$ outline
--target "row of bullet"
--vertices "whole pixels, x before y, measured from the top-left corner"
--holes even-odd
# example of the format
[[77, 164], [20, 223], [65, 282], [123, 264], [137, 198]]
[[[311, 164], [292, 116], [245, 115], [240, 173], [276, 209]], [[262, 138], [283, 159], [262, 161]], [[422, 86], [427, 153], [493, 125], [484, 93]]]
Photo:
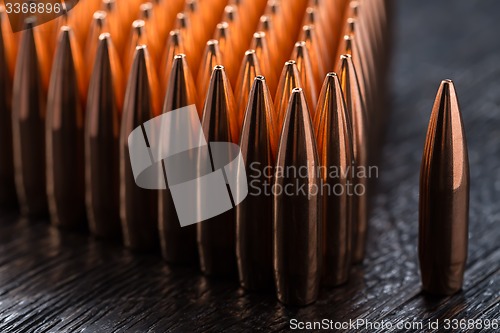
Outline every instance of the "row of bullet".
[[[390, 7], [385, 0], [327, 0], [267, 1], [181, 0], [145, 2], [138, 0], [84, 0], [61, 17], [38, 27], [35, 18], [28, 18], [20, 37], [9, 32], [5, 10], [1, 10], [0, 71], [1, 132], [0, 202], [11, 205], [16, 197], [24, 216], [43, 216], [49, 208], [52, 224], [69, 228], [83, 228], [87, 221], [93, 235], [111, 238], [123, 234], [124, 245], [138, 251], [155, 250], [159, 240], [164, 259], [172, 263], [189, 262], [199, 256], [201, 270], [208, 275], [224, 275], [238, 270], [242, 287], [252, 290], [276, 286], [278, 297], [283, 303], [305, 305], [317, 299], [320, 282], [333, 287], [347, 282], [351, 265], [363, 261], [368, 218], [369, 179], [346, 172], [334, 180], [325, 172], [298, 177], [262, 173], [262, 181], [285, 187], [289, 185], [306, 187], [306, 195], [250, 196], [234, 209], [195, 226], [180, 227], [170, 190], [154, 191], [139, 188], [135, 183], [130, 163], [127, 136], [137, 127], [161, 113], [196, 104], [206, 140], [239, 143], [246, 166], [256, 162], [271, 169], [337, 167], [344, 171], [353, 166], [365, 169], [376, 162], [385, 118], [385, 76], [389, 55]], [[448, 235], [450, 225], [463, 231], [467, 223], [457, 205], [466, 199], [465, 194], [457, 200], [456, 189], [468, 191], [468, 182], [435, 185], [436, 177], [445, 177], [450, 171], [459, 180], [459, 161], [454, 148], [452, 157], [435, 154], [439, 140], [459, 145], [457, 123], [458, 106], [448, 96], [454, 96], [449, 82], [442, 85], [441, 99], [453, 106], [433, 113], [432, 130], [442, 136], [433, 135], [426, 147], [422, 177], [420, 256], [425, 287], [430, 290], [455, 289], [462, 282], [446, 283], [458, 275], [447, 268], [464, 256], [456, 253], [454, 246], [464, 233]], [[350, 182], [365, 189], [362, 195], [321, 195], [311, 190], [326, 184], [346, 186]], [[439, 234], [450, 241], [447, 252], [430, 259], [440, 239], [425, 234]], [[449, 205], [439, 209], [428, 202], [445, 198]], [[438, 186], [445, 186], [439, 194], [432, 191]], [[440, 133], [444, 124], [453, 130]], [[439, 165], [441, 157], [451, 163]]]

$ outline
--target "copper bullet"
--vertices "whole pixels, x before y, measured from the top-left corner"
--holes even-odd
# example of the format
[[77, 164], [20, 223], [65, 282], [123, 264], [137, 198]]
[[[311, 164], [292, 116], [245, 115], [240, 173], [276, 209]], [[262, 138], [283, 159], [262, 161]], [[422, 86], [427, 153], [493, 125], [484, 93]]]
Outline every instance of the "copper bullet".
[[[225, 68], [232, 87], [235, 87], [236, 81], [238, 79], [239, 67], [240, 63], [236, 53], [234, 42], [235, 41], [232, 37], [231, 33], [230, 26], [227, 22], [222, 22], [216, 25], [216, 30], [214, 35], [214, 39], [218, 40], [219, 48], [221, 56], [221, 60]], [[235, 62], [238, 60], [238, 63]]]
[[253, 34], [253, 39], [251, 45], [251, 49], [255, 50], [256, 56], [259, 62], [262, 72], [265, 77], [272, 96], [276, 94], [278, 79], [275, 66], [276, 63], [273, 57], [273, 53], [278, 53], [271, 51], [275, 48], [272, 48], [268, 40], [268, 35], [264, 32], [259, 31]]
[[120, 116], [122, 109], [123, 97], [122, 70], [109, 33], [99, 35], [95, 63], [90, 81], [85, 118], [85, 167], [86, 201], [87, 213], [90, 230], [96, 236], [108, 238], [120, 238], [121, 230], [119, 215], [119, 146]]
[[[211, 275], [224, 275], [236, 273], [235, 238], [235, 211], [232, 209], [222, 214], [197, 224], [197, 239], [201, 270], [204, 274]], [[207, 142], [217, 141], [226, 142], [238, 142], [236, 111], [236, 106], [231, 88], [223, 66], [215, 66], [211, 77], [204, 109], [202, 123], [203, 131]]]
[[172, 69], [172, 65], [174, 57], [179, 54], [184, 54], [184, 49], [181, 34], [179, 30], [172, 30], [169, 34], [165, 51], [162, 57], [162, 63], [160, 67], [163, 71], [163, 74], [161, 78], [162, 93], [165, 94], [167, 89], [170, 74]]
[[141, 19], [145, 21], [146, 27], [146, 33], [148, 49], [155, 69], [159, 68], [161, 63], [161, 57], [163, 54], [164, 43], [163, 45], [164, 36], [160, 35], [161, 29], [156, 25], [157, 23], [155, 12], [153, 10], [153, 4], [150, 2], [146, 2], [140, 5], [140, 15]]
[[327, 68], [323, 56], [328, 52], [324, 49], [324, 45], [321, 45], [316, 35], [315, 26], [307, 25], [303, 27], [302, 34], [299, 40], [305, 41], [313, 69], [313, 73], [315, 74], [317, 86], [321, 86], [324, 76], [328, 73]]
[[83, 78], [79, 77], [78, 70], [82, 65], [81, 54], [71, 28], [64, 25], [61, 29], [53, 65], [47, 99], [46, 142], [46, 154], [47, 192], [52, 225], [69, 228], [81, 228], [85, 222], [84, 129], [84, 105], [82, 97], [82, 93], [86, 88], [83, 83]]
[[295, 61], [291, 60], [286, 62], [283, 68], [277, 90], [276, 95], [274, 102], [274, 109], [276, 116], [276, 121], [278, 133], [281, 133], [281, 131], [290, 99], [290, 97], [294, 88], [301, 88], [302, 86], [300, 79], [300, 74], [297, 68]]
[[84, 50], [84, 59], [86, 68], [89, 78], [92, 72], [92, 68], [94, 67], [94, 61], [96, 56], [96, 52], [99, 42], [99, 36], [103, 33], [109, 31], [107, 27], [106, 18], [107, 15], [105, 11], [96, 11], [93, 15], [93, 19], [87, 39]]
[[[181, 227], [170, 190], [167, 185], [167, 189], [160, 190], [158, 193], [158, 215], [160, 242], [163, 257], [167, 262], [176, 263], [188, 262], [195, 259], [197, 254], [196, 235], [196, 225], [190, 225]], [[197, 100], [195, 85], [184, 55], [176, 55], [173, 61], [171, 73], [167, 92], [163, 108], [163, 113], [169, 112], [184, 107], [195, 104]], [[162, 129], [163, 131], [167, 130], [174, 136], [176, 131], [168, 129]], [[167, 174], [166, 169], [163, 174]]]
[[197, 45], [197, 42], [195, 38], [192, 33], [191, 22], [189, 16], [183, 13], [178, 13], [176, 17], [176, 28], [180, 31], [184, 46], [184, 50], [188, 61], [188, 64], [195, 77], [200, 69], [200, 62], [206, 58], [200, 58], [201, 54], [201, 46]]
[[46, 188], [45, 157], [45, 142], [46, 92], [44, 84], [45, 57], [43, 48], [37, 36], [36, 28], [34, 28], [34, 21], [30, 19], [25, 22], [25, 28], [22, 32], [13, 85], [12, 122], [15, 179], [18, 198], [22, 214], [31, 217], [44, 215], [48, 212]]
[[132, 27], [128, 43], [124, 55], [124, 59], [123, 64], [125, 72], [128, 74], [132, 65], [136, 51], [136, 47], [142, 45], [148, 45], [148, 39], [146, 35], [146, 24], [144, 20], [136, 20], [132, 23]]
[[[308, 108], [302, 88], [295, 88], [292, 92], [283, 127], [278, 151], [275, 181], [274, 200], [273, 246], [274, 252], [274, 274], [278, 299], [285, 304], [296, 305], [306, 305], [315, 301], [318, 295], [321, 270], [321, 242], [322, 200], [320, 190], [320, 177], [317, 171], [319, 163], [316, 142]], [[307, 167], [307, 175], [300, 177], [299, 170]], [[292, 167], [297, 172], [288, 172]]]
[[294, 51], [292, 57], [295, 61], [300, 74], [300, 81], [304, 90], [306, 97], [307, 102], [311, 112], [311, 117], [314, 118], [315, 109], [317, 104], [318, 96], [318, 89], [316, 85], [315, 79], [312, 68], [311, 62], [305, 42], [298, 42], [295, 44]]
[[[249, 193], [246, 199], [236, 207], [236, 250], [240, 283], [243, 288], [251, 290], [266, 289], [273, 285], [273, 254], [272, 250], [273, 210], [273, 198], [270, 194], [256, 193]], [[257, 76], [254, 81], [250, 95], [241, 137], [240, 146], [246, 170], [257, 169], [258, 174], [250, 175], [250, 179], [262, 192], [272, 184], [276, 153], [278, 139], [274, 122], [274, 114], [271, 97], [263, 76]]]
[[5, 18], [4, 12], [0, 12], [0, 28], [2, 28], [0, 32], [0, 205], [11, 206], [16, 202], [16, 197], [14, 177], [13, 152], [12, 149], [12, 114], [11, 116], [12, 81], [9, 68], [8, 57], [4, 37], [2, 23]]
[[197, 87], [198, 97], [200, 101], [197, 105], [199, 107], [203, 107], [203, 103], [206, 97], [213, 68], [217, 65], [222, 65], [222, 56], [220, 52], [219, 45], [217, 40], [210, 40], [206, 43], [206, 47], [204, 53], [203, 58], [197, 78]]
[[122, 63], [125, 63], [127, 55], [126, 45], [129, 37], [128, 32], [133, 21], [137, 18], [135, 14], [132, 19], [132, 13], [128, 12], [134, 7], [130, 6], [127, 6], [125, 2], [120, 1], [117, 4], [116, 0], [103, 0], [102, 9], [107, 13], [106, 17], [106, 21], [110, 33], [113, 38], [113, 44], [114, 44], [118, 54], [121, 58]]
[[[304, 20], [305, 22], [304, 24], [305, 26], [309, 25], [314, 27], [317, 37], [319, 43], [324, 46], [323, 51], [325, 53], [324, 57], [323, 55], [324, 65], [326, 69], [333, 67], [332, 59], [331, 55], [333, 54], [333, 49], [337, 46], [335, 43], [331, 43], [327, 42], [323, 28], [323, 27], [320, 21], [319, 15], [316, 8], [312, 7], [307, 7], [305, 16]], [[334, 22], [329, 23], [333, 24]], [[338, 40], [338, 38], [335, 39]]]
[[[319, 100], [314, 123], [321, 170], [322, 186], [330, 191], [323, 194], [323, 218], [322, 222], [323, 238], [323, 284], [330, 286], [336, 286], [347, 282], [351, 263], [351, 230], [352, 198], [347, 191], [353, 182], [352, 173], [348, 171], [353, 166], [354, 157], [352, 137], [350, 130], [351, 126], [339, 80], [335, 73], [328, 73], [325, 79]], [[338, 169], [338, 177], [332, 176], [330, 171]]]
[[238, 110], [237, 118], [238, 124], [238, 129], [242, 128], [244, 118], [247, 107], [247, 103], [249, 99], [249, 95], [254, 84], [255, 77], [262, 74], [254, 49], [246, 52], [240, 70], [235, 90], [236, 106], [237, 104]]
[[120, 215], [125, 246], [137, 251], [145, 251], [156, 249], [158, 245], [157, 216], [157, 209], [158, 197], [156, 191], [141, 188], [136, 185], [131, 167], [128, 140], [129, 134], [136, 128], [159, 114], [158, 100], [155, 91], [156, 79], [152, 70], [146, 45], [137, 46], [127, 85], [123, 107], [120, 137]]
[[340, 62], [340, 79], [349, 116], [352, 125], [353, 147], [356, 172], [353, 180], [354, 184], [353, 205], [353, 252], [352, 257], [353, 263], [359, 263], [363, 260], [365, 252], [366, 235], [368, 220], [367, 212], [368, 188], [368, 156], [367, 145], [368, 136], [366, 111], [363, 102], [355, 68], [352, 59], [350, 55], [342, 55]]
[[442, 295], [450, 295], [460, 290], [462, 287], [468, 247], [469, 187], [469, 164], [466, 138], [455, 88], [451, 80], [442, 80], [433, 107], [428, 129], [422, 160], [420, 176], [419, 223], [419, 257], [421, 276], [423, 288], [427, 293]]
[[72, 27], [75, 37], [76, 42], [77, 42], [80, 49], [84, 47], [88, 34], [92, 19], [92, 15], [95, 11], [99, 10], [101, 6], [102, 0], [86, 0], [85, 2], [75, 6], [68, 12], [68, 26]]

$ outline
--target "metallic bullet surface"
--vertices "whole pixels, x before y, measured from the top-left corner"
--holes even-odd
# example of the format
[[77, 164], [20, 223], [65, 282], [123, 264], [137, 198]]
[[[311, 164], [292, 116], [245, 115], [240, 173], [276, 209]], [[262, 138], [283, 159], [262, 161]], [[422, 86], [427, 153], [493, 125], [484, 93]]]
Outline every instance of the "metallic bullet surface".
[[241, 131], [247, 107], [247, 103], [249, 99], [249, 95], [254, 84], [255, 77], [262, 74], [254, 49], [246, 52], [240, 69], [235, 91], [236, 104], [238, 109], [237, 113], [238, 129]]
[[[351, 243], [352, 237], [351, 232], [352, 198], [348, 193], [348, 189], [352, 184], [352, 174], [349, 170], [354, 159], [352, 136], [350, 130], [351, 126], [339, 80], [335, 73], [328, 73], [320, 95], [314, 123], [319, 159], [321, 167], [322, 186], [325, 190], [323, 197], [323, 218], [322, 223], [323, 227], [323, 284], [330, 286], [336, 286], [347, 282], [351, 263]], [[331, 170], [338, 170], [338, 176], [331, 176]]]
[[136, 51], [136, 47], [142, 45], [148, 45], [148, 40], [146, 34], [146, 24], [144, 20], [135, 20], [132, 24], [131, 32], [129, 37], [127, 46], [124, 52], [125, 52], [123, 64], [125, 72], [128, 74], [132, 65], [135, 55]]
[[1, 26], [4, 19], [6, 19], [3, 12], [0, 15], [0, 28], [2, 28], [0, 32], [0, 205], [5, 206], [12, 206], [16, 201], [16, 197], [14, 177], [13, 153], [12, 146], [12, 110], [11, 106], [12, 90], [12, 81], [10, 73], [8, 58], [4, 37], [3, 28]]
[[[197, 224], [197, 239], [201, 270], [204, 274], [211, 275], [224, 275], [236, 273], [235, 238], [235, 210], [232, 209], [222, 214], [210, 219]], [[216, 141], [229, 142], [238, 142], [236, 111], [236, 106], [231, 88], [223, 66], [215, 66], [211, 77], [203, 114], [202, 125], [205, 137], [208, 142]]]
[[34, 22], [28, 19], [22, 32], [13, 85], [12, 122], [15, 179], [17, 194], [22, 214], [29, 217], [42, 216], [48, 213], [46, 185], [45, 158], [45, 128], [46, 106], [46, 91], [43, 84], [46, 67], [43, 47], [36, 35], [36, 30], [33, 26]]
[[253, 34], [253, 38], [250, 49], [255, 50], [256, 56], [259, 62], [262, 72], [265, 77], [272, 96], [275, 96], [278, 82], [278, 77], [275, 66], [276, 63], [272, 55], [278, 53], [273, 51], [275, 44], [272, 48], [270, 43], [268, 41], [269, 36], [264, 32], [257, 32]]
[[146, 251], [156, 249], [158, 244], [157, 215], [158, 197], [156, 191], [141, 188], [136, 185], [131, 167], [128, 143], [128, 136], [136, 127], [141, 126], [145, 122], [159, 115], [159, 104], [154, 92], [157, 82], [151, 67], [147, 46], [137, 46], [127, 85], [123, 107], [120, 137], [120, 215], [125, 246], [136, 251]]
[[318, 89], [316, 85], [311, 62], [305, 42], [297, 42], [294, 48], [294, 52], [292, 53], [292, 57], [295, 61], [300, 74], [300, 81], [304, 90], [308, 104], [308, 106], [310, 109], [312, 119], [314, 119], [315, 108], [316, 108], [318, 97]]
[[97, 11], [93, 14], [93, 18], [89, 33], [86, 42], [84, 50], [84, 59], [87, 73], [88, 77], [90, 77], [94, 65], [94, 61], [96, 56], [96, 52], [99, 42], [99, 37], [102, 33], [110, 31], [107, 27], [106, 18], [107, 15], [105, 11]]
[[161, 77], [162, 95], [165, 95], [168, 86], [169, 78], [172, 69], [172, 65], [174, 57], [179, 54], [184, 54], [184, 49], [181, 34], [179, 30], [172, 30], [169, 34], [163, 56], [162, 57], [162, 63], [160, 67], [161, 71], [163, 71], [163, 75]]
[[83, 78], [79, 76], [79, 70], [83, 66], [82, 58], [71, 28], [64, 25], [61, 30], [55, 55], [47, 98], [47, 111], [45, 139], [46, 147], [46, 158], [47, 192], [52, 225], [68, 228], [82, 228], [85, 224], [84, 128], [84, 105], [83, 98], [86, 88], [83, 83]]
[[[181, 227], [170, 190], [167, 185], [167, 189], [158, 191], [158, 217], [160, 241], [163, 257], [167, 262], [178, 263], [193, 261], [196, 257], [197, 253], [196, 236], [196, 225], [190, 225]], [[163, 108], [163, 114], [183, 107], [195, 104], [197, 99], [195, 85], [187, 63], [185, 55], [176, 55], [173, 61], [171, 73], [167, 92]], [[175, 129], [162, 128], [161, 131], [169, 131], [169, 135], [176, 136]], [[164, 170], [165, 176], [168, 172]], [[192, 201], [197, 201], [194, 197]]]
[[283, 68], [277, 90], [276, 95], [274, 102], [274, 108], [276, 116], [277, 128], [279, 133], [281, 134], [281, 131], [288, 106], [293, 89], [302, 87], [300, 80], [300, 74], [297, 68], [295, 61], [291, 60], [286, 62]]
[[468, 247], [469, 187], [469, 165], [466, 139], [455, 88], [451, 80], [443, 80], [440, 85], [432, 111], [423, 154], [420, 175], [419, 222], [419, 257], [421, 276], [424, 291], [432, 294], [449, 295], [459, 291], [462, 287]]
[[340, 62], [339, 75], [344, 96], [352, 127], [353, 146], [356, 176], [353, 181], [356, 192], [353, 196], [353, 252], [352, 257], [353, 263], [361, 263], [365, 254], [366, 235], [368, 222], [367, 210], [368, 200], [368, 157], [367, 142], [368, 138], [367, 123], [367, 117], [361, 94], [359, 83], [354, 65], [350, 55], [342, 55]]
[[96, 56], [89, 87], [85, 118], [85, 181], [87, 214], [90, 231], [98, 237], [111, 238], [119, 238], [121, 234], [121, 228], [119, 216], [119, 150], [120, 118], [123, 101], [123, 75], [118, 56], [115, 50], [109, 33], [103, 33], [99, 37]]
[[[240, 283], [243, 288], [251, 290], [270, 288], [273, 284], [273, 261], [272, 242], [273, 220], [273, 198], [271, 193], [249, 193], [246, 199], [236, 207], [236, 250]], [[249, 174], [250, 179], [262, 192], [272, 184], [278, 138], [274, 121], [274, 112], [270, 93], [263, 76], [257, 76], [254, 80], [248, 102], [241, 137], [240, 146], [245, 167], [248, 172], [257, 169], [256, 174]]]
[[213, 69], [217, 65], [222, 65], [222, 56], [220, 52], [219, 45], [217, 40], [210, 40], [206, 43], [206, 47], [202, 58], [203, 60], [200, 66], [200, 69], [197, 78], [197, 89], [199, 101], [200, 101], [196, 106], [203, 108], [203, 103], [207, 96], [207, 92], [209, 85]]
[[[274, 274], [278, 300], [286, 304], [295, 305], [306, 305], [315, 301], [318, 295], [321, 270], [321, 242], [322, 200], [320, 192], [320, 178], [317, 171], [319, 163], [315, 137], [303, 90], [297, 87], [292, 92], [284, 123], [278, 151], [275, 178], [274, 203], [273, 243], [274, 255]], [[307, 175], [304, 170], [298, 172], [306, 167]]]
[[3, 49], [4, 54], [8, 67], [8, 72], [11, 80], [13, 80], [19, 44], [19, 37], [21, 34], [16, 33], [12, 33], [12, 31], [7, 14], [3, 5], [0, 5], [0, 31], [2, 35]]
[[305, 41], [307, 46], [309, 55], [313, 69], [313, 73], [315, 73], [316, 78], [317, 86], [321, 86], [324, 78], [328, 71], [325, 63], [324, 56], [327, 52], [324, 48], [325, 46], [320, 44], [320, 42], [317, 37], [315, 27], [310, 25], [308, 25], [303, 27], [302, 34], [300, 40]]

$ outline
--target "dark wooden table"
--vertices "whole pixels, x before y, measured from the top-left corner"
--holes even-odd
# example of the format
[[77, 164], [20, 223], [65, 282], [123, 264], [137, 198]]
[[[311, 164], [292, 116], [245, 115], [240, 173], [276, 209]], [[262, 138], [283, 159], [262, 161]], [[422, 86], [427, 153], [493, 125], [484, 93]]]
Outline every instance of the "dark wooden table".
[[[392, 116], [389, 122], [380, 171], [380, 177], [371, 215], [367, 258], [363, 265], [354, 268], [350, 282], [343, 287], [323, 290], [317, 304], [303, 308], [287, 308], [279, 304], [273, 294], [245, 294], [234, 280], [211, 280], [200, 275], [196, 267], [168, 267], [159, 256], [131, 254], [119, 245], [95, 240], [85, 234], [60, 231], [50, 227], [46, 221], [23, 221], [16, 213], [0, 212], [0, 332], [160, 332], [285, 330], [290, 328], [290, 320], [315, 321], [326, 319], [343, 322], [362, 318], [372, 323], [424, 323], [424, 329], [414, 331], [436, 331], [427, 328], [428, 322], [439, 319], [442, 330], [445, 319], [500, 320], [500, 70], [500, 2], [496, 0], [449, 0], [443, 1], [399, 0], [395, 12], [394, 49], [390, 83]], [[460, 294], [446, 298], [428, 298], [421, 294], [416, 251], [419, 165], [430, 112], [439, 81], [448, 77], [455, 81], [463, 113], [469, 144], [471, 176], [470, 246], [464, 289]], [[382, 328], [365, 331], [388, 331]]]

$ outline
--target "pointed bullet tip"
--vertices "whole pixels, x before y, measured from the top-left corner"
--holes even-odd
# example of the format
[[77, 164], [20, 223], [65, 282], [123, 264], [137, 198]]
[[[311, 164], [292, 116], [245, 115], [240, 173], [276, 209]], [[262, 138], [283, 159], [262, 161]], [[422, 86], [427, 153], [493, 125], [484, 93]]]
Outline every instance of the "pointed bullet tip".
[[340, 56], [341, 61], [342, 60], [346, 60], [351, 58], [351, 55], [347, 54], [344, 54]]
[[326, 77], [330, 78], [334, 78], [338, 76], [337, 75], [335, 72], [331, 72], [327, 73]]
[[111, 37], [110, 33], [106, 32], [105, 33], [101, 33], [99, 36], [99, 40], [101, 41], [106, 40], [110, 40], [111, 38]]

